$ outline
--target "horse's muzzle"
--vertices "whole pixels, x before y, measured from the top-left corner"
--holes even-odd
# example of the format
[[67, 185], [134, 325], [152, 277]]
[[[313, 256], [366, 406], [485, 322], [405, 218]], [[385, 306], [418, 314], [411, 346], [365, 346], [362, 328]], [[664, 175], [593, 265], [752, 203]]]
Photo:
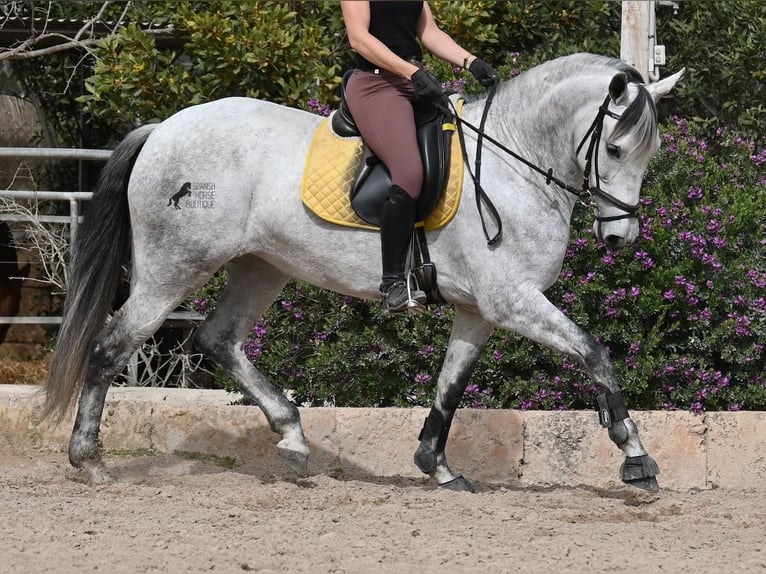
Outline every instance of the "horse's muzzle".
[[640, 219], [633, 214], [624, 214], [624, 216], [613, 218], [605, 218], [597, 217], [593, 225], [593, 229], [597, 239], [605, 245], [608, 250], [614, 252], [633, 244], [637, 239], [640, 233]]

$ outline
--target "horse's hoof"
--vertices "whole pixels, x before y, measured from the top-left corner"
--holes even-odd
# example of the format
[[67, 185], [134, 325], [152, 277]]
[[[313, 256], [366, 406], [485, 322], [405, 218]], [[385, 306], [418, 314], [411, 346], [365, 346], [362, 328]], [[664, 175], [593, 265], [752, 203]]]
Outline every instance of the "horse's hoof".
[[648, 454], [634, 457], [627, 457], [620, 470], [621, 479], [624, 483], [649, 492], [659, 492], [659, 486], [655, 476], [660, 472], [657, 464]]
[[443, 488], [454, 491], [475, 493], [476, 489], [461, 475], [460, 476], [439, 485], [442, 489]]
[[285, 441], [281, 441], [277, 446], [279, 455], [285, 464], [300, 476], [304, 477], [308, 476], [308, 450], [296, 450], [281, 443]]
[[75, 482], [78, 482], [93, 486], [109, 484], [113, 482], [113, 478], [102, 463], [87, 462], [78, 467], [70, 466], [65, 473], [66, 478]]
[[625, 484], [629, 485], [648, 492], [658, 492], [660, 488], [656, 477], [648, 477], [639, 479], [631, 480], [624, 480]]

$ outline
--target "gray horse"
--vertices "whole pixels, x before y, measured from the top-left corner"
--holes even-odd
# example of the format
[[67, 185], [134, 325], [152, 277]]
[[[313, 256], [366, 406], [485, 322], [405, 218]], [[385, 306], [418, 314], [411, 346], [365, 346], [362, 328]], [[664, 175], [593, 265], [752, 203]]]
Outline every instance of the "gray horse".
[[[75, 245], [64, 315], [46, 388], [46, 414], [60, 419], [80, 396], [69, 448], [70, 464], [88, 470], [93, 481], [107, 478], [99, 452], [99, 430], [107, 389], [139, 346], [161, 326], [169, 313], [224, 265], [229, 281], [216, 308], [197, 329], [194, 342], [263, 410], [272, 430], [281, 435], [278, 451], [295, 471], [306, 473], [309, 450], [296, 407], [249, 362], [242, 348], [249, 331], [291, 278], [357, 297], [376, 299], [380, 270], [378, 233], [333, 225], [317, 218], [303, 206], [298, 192], [311, 137], [322, 117], [255, 99], [228, 98], [182, 110], [160, 124], [140, 127], [125, 138], [104, 168]], [[471, 484], [449, 468], [444, 452], [450, 425], [478, 357], [495, 327], [513, 331], [574, 358], [598, 387], [599, 420], [626, 458], [620, 470], [623, 482], [656, 491], [658, 468], [646, 451], [625, 406], [606, 350], [549, 302], [543, 294], [557, 279], [568, 243], [570, 220], [576, 202], [585, 194], [597, 213], [596, 234], [612, 250], [632, 243], [639, 233], [637, 210], [643, 174], [659, 143], [655, 101], [670, 91], [684, 71], [648, 86], [639, 82], [636, 72], [618, 60], [583, 53], [550, 61], [500, 85], [486, 116], [482, 182], [506, 231], [501, 241], [489, 244], [483, 235], [481, 214], [471, 194], [469, 169], [457, 215], [447, 226], [427, 233], [431, 257], [439, 272], [439, 291], [455, 308], [455, 319], [438, 382], [437, 398], [425, 422], [415, 456], [415, 464], [439, 484], [455, 490], [472, 490]], [[129, 299], [110, 317], [113, 295], [132, 247], [132, 289]], [[464, 121], [479, 124], [487, 98], [464, 106]], [[180, 208], [167, 207], [168, 201], [184, 182], [191, 182], [189, 198], [181, 199]], [[465, 130], [468, 158], [476, 154], [477, 135]], [[529, 167], [529, 163], [554, 176], [555, 185]], [[508, 150], [528, 160], [519, 162]]]

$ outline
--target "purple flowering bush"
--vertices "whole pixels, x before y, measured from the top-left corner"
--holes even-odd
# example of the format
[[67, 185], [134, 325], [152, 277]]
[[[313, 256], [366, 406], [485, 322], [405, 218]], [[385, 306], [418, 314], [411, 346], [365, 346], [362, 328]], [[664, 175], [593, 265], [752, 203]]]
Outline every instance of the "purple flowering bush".
[[[393, 319], [384, 315], [377, 304], [323, 290], [303, 283], [291, 282], [263, 317], [253, 326], [244, 348], [249, 360], [277, 385], [293, 391], [295, 399], [299, 404], [350, 406], [403, 406], [427, 403], [433, 396], [435, 379], [449, 332], [451, 312], [442, 307], [434, 308], [426, 321], [404, 316]], [[219, 289], [213, 288], [195, 299], [194, 305], [201, 313], [214, 307]], [[220, 376], [216, 378], [224, 388], [234, 390], [231, 382]], [[226, 281], [221, 273], [217, 281]]]
[[[675, 117], [662, 130], [663, 145], [647, 174], [640, 213], [642, 230], [638, 243], [617, 253], [607, 252], [591, 233], [592, 213], [582, 207], [575, 210], [572, 235], [559, 281], [547, 292], [552, 301], [575, 322], [607, 346], [615, 362], [616, 374], [630, 408], [704, 410], [766, 410], [766, 151], [724, 129], [704, 140], [702, 127]], [[338, 295], [304, 284], [292, 283], [253, 329], [245, 348], [252, 362], [280, 387], [292, 389], [299, 404], [359, 406], [430, 406], [450, 329], [453, 309], [444, 305], [418, 317], [385, 317], [376, 304]], [[570, 359], [513, 334], [497, 330], [479, 362], [464, 397], [463, 406], [482, 408], [562, 409], [591, 408], [595, 389], [590, 381]], [[194, 302], [201, 312], [213, 307], [219, 286], [212, 286]]]
[[[642, 234], [637, 244], [618, 253], [607, 253], [585, 229], [590, 221], [578, 221], [560, 279], [548, 295], [564, 312], [608, 347], [616, 363], [617, 375], [630, 405], [651, 408], [706, 410], [766, 409], [766, 169], [766, 151], [722, 129], [710, 140], [701, 139], [697, 126], [675, 117], [663, 130], [663, 146], [647, 173], [641, 209]], [[565, 380], [568, 388], [578, 389], [587, 382], [569, 362], [558, 358], [559, 370], [548, 370], [542, 400], [526, 395], [517, 406], [536, 408], [581, 406], [579, 399], [568, 400], [567, 390], [561, 396], [557, 376]]]

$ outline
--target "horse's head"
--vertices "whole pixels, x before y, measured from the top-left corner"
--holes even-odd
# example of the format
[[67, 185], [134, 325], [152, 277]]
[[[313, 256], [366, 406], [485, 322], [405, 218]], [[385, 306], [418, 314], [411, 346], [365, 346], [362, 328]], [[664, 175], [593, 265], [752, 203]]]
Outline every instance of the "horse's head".
[[610, 81], [608, 95], [602, 104], [595, 119], [577, 149], [584, 173], [583, 192], [596, 211], [594, 230], [598, 238], [611, 250], [616, 250], [634, 242], [639, 235], [639, 222], [637, 212], [643, 175], [651, 158], [659, 147], [659, 138], [657, 114], [655, 103], [672, 89], [683, 75], [681, 71], [658, 82], [647, 85], [629, 80], [628, 73], [621, 71], [615, 74]]

